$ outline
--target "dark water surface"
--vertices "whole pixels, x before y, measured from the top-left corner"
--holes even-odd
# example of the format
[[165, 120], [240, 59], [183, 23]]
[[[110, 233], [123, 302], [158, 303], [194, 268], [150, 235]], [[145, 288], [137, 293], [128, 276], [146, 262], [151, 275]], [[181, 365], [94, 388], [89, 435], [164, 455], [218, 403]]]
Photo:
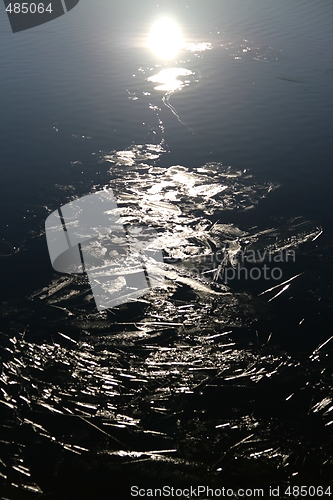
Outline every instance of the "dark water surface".
[[[130, 485], [187, 487], [201, 484], [216, 488], [263, 487], [267, 499], [270, 485], [330, 486], [333, 477], [332, 362], [332, 82], [333, 78], [332, 39], [333, 4], [325, 0], [160, 2], [81, 1], [74, 10], [53, 22], [12, 35], [4, 8], [0, 9], [1, 113], [0, 117], [1, 221], [0, 249], [1, 291], [1, 382], [0, 499], [130, 499]], [[46, 244], [44, 224], [48, 214], [72, 200], [106, 187], [113, 188], [124, 221], [129, 225], [147, 225], [156, 229], [165, 257], [165, 283], [137, 301], [97, 313], [86, 276], [64, 275], [52, 270]], [[146, 46], [147, 34], [155, 21], [166, 14], [176, 19], [186, 43], [167, 63]], [[257, 262], [246, 262], [242, 275], [226, 282], [218, 272], [236, 270], [244, 252], [258, 256]], [[279, 279], [253, 278], [252, 268], [264, 269], [280, 268]]]

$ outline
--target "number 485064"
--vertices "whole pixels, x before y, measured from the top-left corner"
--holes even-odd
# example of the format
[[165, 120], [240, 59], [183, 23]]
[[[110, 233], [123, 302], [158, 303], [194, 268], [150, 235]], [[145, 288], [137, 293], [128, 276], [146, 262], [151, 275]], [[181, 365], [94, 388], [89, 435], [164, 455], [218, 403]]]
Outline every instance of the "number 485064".
[[29, 13], [33, 14], [36, 13], [40, 13], [40, 14], [45, 12], [52, 13], [52, 5], [50, 2], [45, 8], [44, 3], [29, 3], [25, 2], [21, 4], [22, 3], [15, 2], [12, 7], [12, 3], [11, 3], [6, 7], [6, 11], [10, 13], [18, 14], [22, 13], [23, 14]]
[[303, 496], [312, 497], [317, 497], [328, 496], [330, 497], [332, 495], [330, 486], [325, 489], [325, 488], [321, 486], [308, 486], [310, 487], [304, 486], [290, 486], [285, 490], [284, 494], [285, 496], [294, 497], [305, 497]]

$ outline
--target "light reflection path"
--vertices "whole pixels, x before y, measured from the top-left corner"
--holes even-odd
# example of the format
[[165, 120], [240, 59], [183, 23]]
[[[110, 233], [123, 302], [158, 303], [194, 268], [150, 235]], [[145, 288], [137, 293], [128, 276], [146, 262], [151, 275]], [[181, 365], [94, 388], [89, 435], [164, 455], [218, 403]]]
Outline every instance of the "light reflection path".
[[[327, 358], [332, 337], [322, 342], [302, 364], [285, 353], [266, 348], [279, 329], [261, 331], [254, 344], [251, 337], [252, 303], [244, 294], [224, 292], [210, 299], [211, 289], [191, 274], [196, 257], [200, 270], [210, 264], [210, 253], [225, 244], [229, 262], [235, 264], [243, 243], [254, 249], [278, 251], [318, 239], [323, 231], [301, 217], [262, 231], [255, 226], [244, 232], [233, 224], [218, 223], [218, 212], [250, 209], [273, 189], [272, 184], [260, 185], [247, 173], [214, 162], [192, 170], [178, 165], [167, 168], [156, 166], [165, 151], [161, 144], [135, 144], [123, 151], [113, 151], [99, 155], [99, 160], [110, 166], [110, 182], [121, 195], [118, 199], [129, 224], [147, 223], [158, 228], [171, 257], [181, 260], [175, 269], [173, 289], [155, 291], [145, 301], [139, 300], [140, 313], [134, 308], [96, 313], [82, 278], [61, 277], [32, 296], [36, 306], [25, 311], [26, 304], [4, 304], [2, 317], [10, 318], [11, 331], [2, 350], [1, 405], [5, 411], [4, 439], [1, 443], [1, 476], [8, 474], [16, 496], [18, 487], [26, 492], [43, 493], [37, 483], [59, 489], [73, 469], [73, 456], [80, 456], [71, 478], [84, 482], [91, 469], [107, 470], [107, 484], [129, 476], [145, 479], [167, 470], [170, 478], [192, 473], [204, 484], [219, 479], [217, 475], [226, 466], [232, 476], [247, 478], [263, 469], [268, 480], [276, 478], [277, 466], [283, 482], [290, 484], [297, 472], [319, 478], [325, 465], [331, 469], [331, 443], [332, 373]], [[293, 287], [299, 274], [264, 291], [263, 295], [288, 283]], [[169, 108], [183, 124], [169, 99], [179, 88], [167, 90]], [[306, 304], [302, 306], [301, 325], [309, 320]], [[140, 461], [146, 461], [143, 469], [127, 469]], [[316, 460], [308, 466], [309, 449]], [[88, 464], [83, 475], [75, 472]], [[198, 456], [205, 458], [198, 465]], [[183, 295], [171, 295], [182, 290]], [[37, 471], [43, 470], [43, 480]]]
[[[202, 79], [202, 75], [198, 72], [193, 72], [192, 70], [182, 67], [175, 67], [174, 66], [161, 70], [157, 73], [148, 77], [146, 81], [156, 83], [160, 84], [153, 88], [158, 91], [164, 91], [165, 93], [162, 99], [163, 104], [169, 109], [179, 122], [183, 125], [193, 134], [200, 135], [186, 124], [184, 120], [180, 116], [176, 109], [170, 102], [170, 98], [176, 93], [194, 83], [199, 84]], [[212, 49], [212, 44], [208, 42], [202, 42], [198, 43], [187, 43], [184, 47], [185, 51], [193, 53], [196, 57], [199, 53]], [[185, 80], [180, 77], [185, 77]]]
[[166, 107], [170, 110], [180, 123], [186, 127], [190, 132], [199, 135], [183, 121], [173, 105], [171, 105], [170, 101], [170, 97], [190, 84], [190, 80], [185, 80], [184, 82], [178, 77], [182, 76], [188, 77], [195, 74], [192, 71], [185, 68], [173, 68], [163, 69], [158, 73], [154, 75], [147, 78], [147, 81], [160, 84], [153, 88], [160, 91], [166, 91], [165, 95], [162, 97], [162, 101]]
[[186, 127], [192, 134], [200, 135], [196, 132], [191, 128], [182, 120], [174, 107], [170, 103], [170, 98], [174, 93], [176, 91], [169, 91], [163, 96], [162, 100], [166, 107], [168, 107], [180, 123]]

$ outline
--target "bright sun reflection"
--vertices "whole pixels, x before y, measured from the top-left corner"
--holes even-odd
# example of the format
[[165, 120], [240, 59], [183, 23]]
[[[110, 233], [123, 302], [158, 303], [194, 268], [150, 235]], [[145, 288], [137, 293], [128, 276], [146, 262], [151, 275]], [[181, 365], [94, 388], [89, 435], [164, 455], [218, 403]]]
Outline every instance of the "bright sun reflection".
[[173, 20], [169, 18], [160, 18], [153, 26], [150, 32], [148, 43], [149, 48], [159, 57], [165, 59], [170, 59], [174, 57], [183, 46], [183, 39], [179, 28]]
[[184, 68], [168, 68], [162, 70], [157, 74], [151, 76], [146, 79], [154, 83], [159, 83], [160, 85], [156, 86], [154, 90], [160, 90], [170, 92], [175, 92], [176, 90], [180, 90], [189, 83], [189, 80], [182, 81], [178, 76], [185, 76], [193, 75], [192, 71], [188, 70]]

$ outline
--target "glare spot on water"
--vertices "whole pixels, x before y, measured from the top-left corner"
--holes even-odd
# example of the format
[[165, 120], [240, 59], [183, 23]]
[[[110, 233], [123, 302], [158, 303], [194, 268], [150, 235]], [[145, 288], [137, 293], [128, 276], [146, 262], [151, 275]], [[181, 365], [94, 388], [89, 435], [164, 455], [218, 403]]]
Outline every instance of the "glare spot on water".
[[193, 43], [188, 43], [186, 46], [186, 50], [190, 51], [191, 52], [201, 52], [212, 49], [212, 44], [209, 42], [197, 42]]
[[148, 46], [155, 55], [162, 59], [170, 59], [174, 58], [183, 46], [183, 38], [177, 24], [171, 18], [160, 18], [152, 27], [148, 39]]
[[147, 78], [148, 81], [155, 83], [160, 83], [154, 89], [168, 92], [173, 92], [180, 89], [184, 87], [187, 83], [182, 81], [179, 77], [193, 75], [192, 71], [184, 68], [169, 68], [162, 70], [158, 73]]

